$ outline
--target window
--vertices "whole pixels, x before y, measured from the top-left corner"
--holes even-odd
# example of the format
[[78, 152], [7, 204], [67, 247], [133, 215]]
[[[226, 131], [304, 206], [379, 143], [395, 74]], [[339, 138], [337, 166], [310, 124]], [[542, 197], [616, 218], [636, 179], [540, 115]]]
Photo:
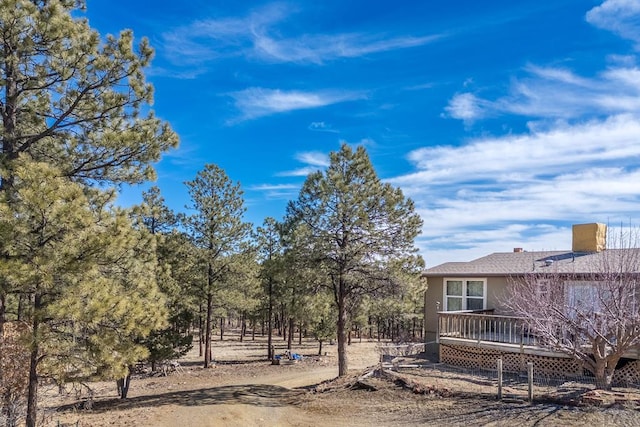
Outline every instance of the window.
[[598, 291], [598, 284], [593, 282], [583, 281], [566, 281], [565, 285], [567, 301], [570, 316], [574, 317], [577, 312], [585, 313], [601, 311], [601, 305], [600, 298], [604, 295], [600, 295]]
[[447, 278], [444, 282], [444, 311], [473, 310], [482, 310], [486, 308], [486, 279], [479, 279]]

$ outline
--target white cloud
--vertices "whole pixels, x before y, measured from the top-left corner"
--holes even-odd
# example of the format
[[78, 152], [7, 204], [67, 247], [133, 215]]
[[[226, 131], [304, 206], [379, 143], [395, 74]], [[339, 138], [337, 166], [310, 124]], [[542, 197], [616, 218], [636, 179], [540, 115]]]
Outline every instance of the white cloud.
[[328, 167], [330, 163], [328, 155], [324, 153], [315, 151], [313, 152], [305, 152], [296, 154], [295, 158], [299, 161], [313, 166], [318, 166], [324, 168]]
[[248, 188], [249, 191], [261, 192], [266, 199], [276, 200], [289, 200], [295, 197], [300, 189], [300, 185], [294, 184], [263, 184], [259, 185], [255, 185]]
[[400, 186], [406, 194], [414, 199], [425, 224], [422, 245], [429, 265], [435, 265], [433, 259], [441, 261], [467, 260], [496, 251], [507, 251], [514, 247], [524, 247], [530, 250], [570, 248], [570, 231], [543, 230], [539, 227], [552, 227], [554, 223], [606, 222], [617, 223], [637, 219], [637, 208], [640, 203], [640, 145], [636, 142], [640, 131], [640, 116], [626, 114], [576, 125], [559, 124], [545, 131], [522, 135], [477, 139], [460, 146], [427, 147], [410, 152], [408, 158], [416, 166], [417, 172], [389, 180], [392, 184]]
[[428, 147], [415, 150], [408, 155], [409, 160], [415, 164], [418, 172], [394, 179], [398, 183], [439, 183], [456, 184], [480, 180], [509, 181], [515, 173], [519, 181], [542, 174], [546, 175], [574, 170], [591, 164], [607, 162], [614, 164], [636, 164], [640, 151], [640, 145], [636, 142], [640, 133], [640, 121], [636, 115], [618, 115], [603, 121], [592, 121], [578, 125], [561, 125], [544, 132], [493, 138], [478, 139], [461, 146], [450, 146]]
[[[408, 158], [415, 166], [416, 172], [390, 180], [416, 201], [417, 209], [426, 223], [419, 244], [429, 266], [451, 261], [466, 261], [495, 252], [507, 252], [518, 246], [530, 251], [571, 249], [571, 224], [589, 222], [637, 224], [640, 200], [640, 73], [635, 55], [609, 55], [607, 68], [593, 75], [583, 76], [568, 68], [527, 65], [520, 76], [512, 78], [505, 95], [489, 98], [468, 88], [452, 97], [445, 110], [447, 116], [463, 120], [466, 126], [484, 118], [517, 114], [537, 121], [529, 122], [529, 133], [471, 140], [457, 146], [427, 147], [410, 152]], [[597, 27], [609, 30], [636, 43], [636, 51], [640, 46], [640, 2], [636, 0], [607, 0], [587, 13], [587, 21]]]
[[353, 58], [375, 53], [421, 46], [437, 40], [442, 36], [430, 36], [418, 37], [404, 36], [392, 38], [385, 38], [381, 35], [349, 34], [323, 35], [304, 35], [296, 38], [286, 39], [276, 39], [266, 33], [254, 32], [253, 37], [254, 54], [262, 59], [275, 62], [289, 62], [321, 64], [325, 62], [341, 58]]
[[312, 166], [307, 166], [287, 171], [280, 172], [275, 175], [285, 177], [305, 177], [312, 173], [318, 172], [321, 168], [316, 167]]
[[577, 75], [570, 70], [551, 67], [530, 66], [525, 67], [526, 77], [518, 79], [513, 79], [507, 95], [494, 100], [483, 99], [470, 92], [461, 93], [454, 95], [445, 109], [449, 117], [460, 119], [467, 124], [479, 119], [502, 114], [513, 114], [548, 119], [573, 119], [599, 114], [640, 113], [640, 69], [634, 66], [621, 66], [608, 68], [593, 78], [586, 78]]
[[315, 131], [326, 132], [335, 133], [339, 133], [339, 130], [334, 129], [333, 126], [322, 121], [323, 122], [312, 122], [308, 127], [309, 130]]
[[611, 31], [622, 37], [636, 42], [636, 48], [640, 47], [640, 3], [636, 0], [606, 0], [599, 6], [593, 8], [585, 15], [588, 22], [597, 27]]
[[481, 99], [471, 93], [460, 93], [462, 94], [457, 94], [450, 100], [448, 105], [445, 109], [450, 117], [463, 120], [466, 123], [470, 123], [478, 119], [485, 117], [491, 108], [490, 102]]
[[257, 87], [253, 87], [240, 91], [228, 94], [235, 100], [235, 106], [241, 113], [239, 120], [246, 120], [289, 111], [321, 107], [342, 102], [360, 99], [366, 97], [362, 93], [342, 91], [331, 91], [309, 92], [299, 91], [293, 90], [289, 91], [285, 91], [277, 89], [269, 89]]
[[248, 188], [248, 190], [255, 191], [275, 191], [292, 190], [300, 188], [298, 185], [290, 184], [262, 184], [260, 185], [255, 185]]
[[295, 159], [299, 162], [305, 164], [305, 166], [292, 170], [280, 172], [276, 176], [291, 177], [305, 177], [320, 170], [324, 169], [329, 166], [330, 162], [328, 154], [320, 152], [315, 151], [311, 152], [303, 152], [295, 154]]
[[254, 10], [244, 17], [234, 18], [204, 19], [185, 26], [175, 28], [163, 34], [163, 53], [177, 65], [186, 64], [190, 65], [202, 64], [222, 56], [243, 56], [256, 58], [271, 62], [285, 62], [318, 64], [342, 58], [352, 58], [386, 51], [416, 47], [431, 43], [443, 37], [439, 35], [419, 36], [403, 35], [346, 33], [330, 34], [298, 34], [291, 37], [284, 36], [278, 26], [284, 23], [295, 12], [288, 3], [272, 3], [262, 8]]
[[540, 224], [523, 225], [519, 224], [508, 224], [489, 230], [470, 230], [466, 229], [460, 232], [455, 232], [442, 238], [436, 239], [422, 238], [417, 242], [425, 255], [427, 266], [433, 266], [452, 261], [469, 261], [496, 252], [511, 252], [515, 248], [522, 248], [527, 251], [544, 250], [563, 250], [571, 247], [571, 228]]

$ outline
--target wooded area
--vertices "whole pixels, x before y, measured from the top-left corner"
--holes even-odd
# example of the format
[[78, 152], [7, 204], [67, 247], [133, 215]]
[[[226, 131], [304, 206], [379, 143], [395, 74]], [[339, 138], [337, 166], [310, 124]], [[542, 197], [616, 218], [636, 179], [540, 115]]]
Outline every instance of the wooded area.
[[[242, 189], [217, 166], [207, 164], [186, 187], [193, 202], [186, 212], [171, 212], [156, 186], [145, 192], [142, 205], [126, 209], [114, 204], [118, 185], [140, 183], [155, 177], [152, 165], [166, 151], [177, 146], [178, 136], [149, 109], [153, 93], [143, 74], [154, 52], [144, 38], [136, 45], [131, 31], [102, 37], [74, 13], [84, 2], [73, 0], [32, 1], [16, 0], [0, 3], [0, 49], [2, 142], [0, 165], [0, 294], [1, 414], [8, 426], [23, 418], [29, 427], [37, 424], [38, 384], [43, 378], [61, 385], [71, 382], [82, 384], [97, 379], [116, 379], [120, 396], [126, 399], [133, 368], [140, 361], [155, 365], [186, 353], [197, 335], [204, 366], [208, 368], [216, 354], [210, 339], [217, 324], [221, 339], [227, 322], [238, 322], [244, 331], [276, 333], [291, 346], [296, 334], [317, 337], [320, 353], [324, 341], [338, 338], [341, 376], [347, 369], [345, 347], [352, 334], [415, 340], [421, 336], [421, 260], [413, 243], [422, 223], [401, 191], [379, 181], [363, 147], [353, 150], [346, 145], [332, 155], [329, 170], [310, 175], [297, 201], [292, 201], [286, 217], [280, 222], [268, 217], [258, 229], [243, 220], [245, 210]], [[25, 354], [18, 364], [5, 357], [16, 352]], [[271, 340], [264, 356], [272, 357]]]

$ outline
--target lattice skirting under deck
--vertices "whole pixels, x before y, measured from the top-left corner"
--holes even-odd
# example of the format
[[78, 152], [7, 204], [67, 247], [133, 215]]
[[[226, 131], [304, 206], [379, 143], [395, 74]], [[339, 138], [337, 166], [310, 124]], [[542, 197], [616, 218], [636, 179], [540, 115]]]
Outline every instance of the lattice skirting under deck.
[[501, 357], [503, 361], [503, 370], [506, 372], [527, 372], [527, 362], [533, 362], [535, 372], [551, 375], [582, 375], [583, 371], [581, 363], [572, 359], [543, 356], [520, 353], [504, 352], [496, 350], [486, 349], [466, 346], [448, 345], [440, 344], [440, 361], [450, 365], [463, 367], [469, 369], [481, 369], [496, 370], [496, 360]]

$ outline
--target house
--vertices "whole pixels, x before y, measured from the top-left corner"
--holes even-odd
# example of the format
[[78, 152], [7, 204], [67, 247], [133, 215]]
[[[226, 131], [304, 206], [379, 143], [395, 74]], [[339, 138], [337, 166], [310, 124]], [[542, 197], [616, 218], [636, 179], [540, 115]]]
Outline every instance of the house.
[[[534, 274], [544, 278], [545, 273], [562, 274], [564, 293], [568, 304], [587, 304], [590, 289], [580, 278], [592, 273], [604, 256], [614, 256], [630, 249], [605, 249], [606, 235], [606, 225], [593, 223], [573, 225], [573, 241], [571, 250], [528, 252], [516, 247], [513, 252], [495, 253], [467, 262], [450, 262], [427, 269], [424, 273], [429, 286], [425, 294], [425, 326], [427, 351], [437, 355], [441, 362], [464, 367], [494, 369], [498, 358], [503, 358], [504, 369], [516, 372], [526, 370], [526, 362], [533, 362], [539, 371], [573, 373], [582, 373], [582, 365], [567, 354], [542, 346], [537, 335], [528, 329], [522, 320], [511, 315], [504, 302], [514, 281]], [[639, 359], [639, 353], [624, 354], [626, 358]]]

